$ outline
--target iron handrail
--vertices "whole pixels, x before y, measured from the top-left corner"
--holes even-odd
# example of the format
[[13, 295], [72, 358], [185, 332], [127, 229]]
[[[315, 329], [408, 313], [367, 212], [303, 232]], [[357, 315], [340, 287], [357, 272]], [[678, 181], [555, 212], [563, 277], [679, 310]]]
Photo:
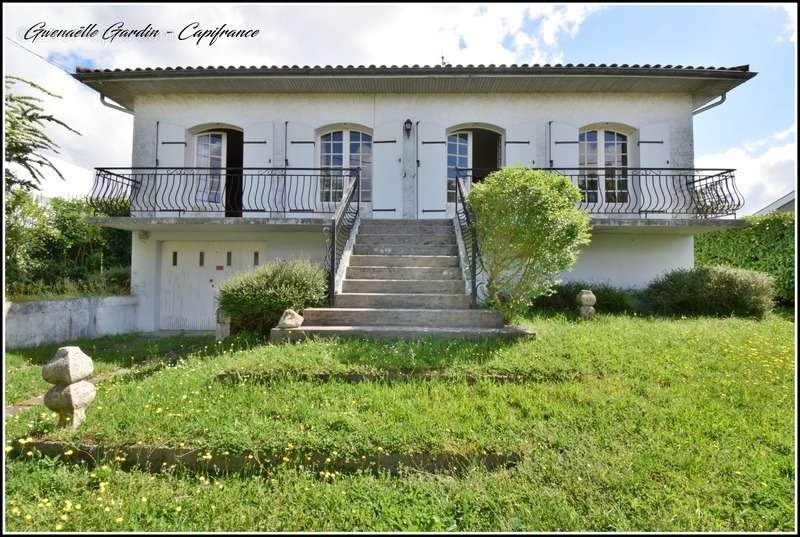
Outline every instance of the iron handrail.
[[330, 231], [327, 257], [328, 275], [328, 296], [330, 305], [334, 306], [336, 274], [346, 245], [352, 233], [353, 228], [360, 211], [360, 168], [352, 168], [351, 171], [353, 178], [342, 200], [331, 218], [330, 225]]

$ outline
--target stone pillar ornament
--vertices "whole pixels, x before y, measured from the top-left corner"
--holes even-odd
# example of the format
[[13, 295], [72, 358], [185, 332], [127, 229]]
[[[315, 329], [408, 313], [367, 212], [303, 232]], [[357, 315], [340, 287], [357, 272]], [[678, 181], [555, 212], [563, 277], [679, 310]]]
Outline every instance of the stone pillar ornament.
[[231, 330], [231, 322], [230, 317], [220, 308], [216, 309], [216, 325], [215, 336], [218, 341], [223, 340], [230, 336]]
[[86, 380], [93, 372], [93, 360], [76, 346], [60, 347], [51, 360], [42, 367], [42, 377], [49, 383], [54, 385], [44, 396], [45, 407], [59, 414], [58, 427], [68, 427], [74, 431], [84, 421], [86, 409], [95, 398], [96, 394], [95, 386]]
[[576, 302], [579, 307], [579, 314], [582, 319], [590, 319], [594, 316], [595, 312], [594, 306], [596, 302], [596, 297], [591, 290], [584, 289], [579, 292], [576, 297]]

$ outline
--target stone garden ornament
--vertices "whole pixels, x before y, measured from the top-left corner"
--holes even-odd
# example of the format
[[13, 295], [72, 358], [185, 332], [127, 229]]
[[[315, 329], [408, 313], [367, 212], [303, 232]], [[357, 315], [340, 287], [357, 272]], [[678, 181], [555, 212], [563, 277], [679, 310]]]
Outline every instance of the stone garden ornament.
[[304, 318], [292, 309], [286, 309], [282, 315], [277, 325], [278, 328], [297, 328], [301, 326], [303, 322]]
[[94, 372], [92, 359], [76, 346], [60, 347], [51, 360], [42, 367], [42, 377], [49, 383], [55, 385], [44, 395], [44, 403], [46, 407], [59, 415], [58, 427], [68, 427], [74, 430], [84, 421], [86, 409], [95, 398], [96, 394], [95, 385], [85, 380]]
[[596, 297], [591, 290], [581, 290], [576, 297], [576, 301], [579, 308], [579, 314], [582, 319], [590, 319], [594, 316], [595, 312], [594, 306], [596, 302]]

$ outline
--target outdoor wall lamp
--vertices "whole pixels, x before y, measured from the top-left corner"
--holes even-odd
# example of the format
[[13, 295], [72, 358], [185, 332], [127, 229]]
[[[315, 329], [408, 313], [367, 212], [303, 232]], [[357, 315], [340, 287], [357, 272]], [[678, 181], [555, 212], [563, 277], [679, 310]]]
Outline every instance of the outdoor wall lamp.
[[406, 119], [404, 123], [404, 130], [407, 137], [410, 137], [411, 132], [412, 128], [412, 122], [410, 119]]

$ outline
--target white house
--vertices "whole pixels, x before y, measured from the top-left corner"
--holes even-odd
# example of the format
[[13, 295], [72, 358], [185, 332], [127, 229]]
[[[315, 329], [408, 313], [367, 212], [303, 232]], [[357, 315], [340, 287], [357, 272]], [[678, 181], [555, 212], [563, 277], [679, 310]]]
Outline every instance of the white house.
[[104, 104], [134, 114], [132, 169], [97, 168], [93, 195], [94, 200], [124, 199], [129, 209], [123, 216], [96, 219], [105, 225], [133, 231], [132, 286], [138, 301], [138, 329], [211, 329], [215, 322], [215, 289], [232, 275], [274, 258], [305, 257], [332, 265], [333, 307], [306, 312], [307, 332], [334, 333], [346, 325], [354, 332], [392, 334], [419, 333], [419, 327], [493, 329], [503, 325], [485, 311], [470, 309], [475, 293], [480, 294], [480, 275], [473, 269], [469, 211], [462, 203], [462, 193], [491, 170], [511, 165], [553, 169], [571, 177], [583, 192], [582, 208], [592, 215], [592, 241], [565, 279], [605, 282], [620, 286], [640, 287], [665, 270], [693, 265], [693, 234], [738, 223], [717, 217], [734, 214], [744, 203], [735, 185], [733, 169], [694, 169], [693, 116], [724, 101], [727, 92], [756, 75], [746, 66], [727, 68], [670, 66], [573, 64], [491, 66], [228, 67], [103, 70], [79, 69], [73, 77], [98, 91]]

